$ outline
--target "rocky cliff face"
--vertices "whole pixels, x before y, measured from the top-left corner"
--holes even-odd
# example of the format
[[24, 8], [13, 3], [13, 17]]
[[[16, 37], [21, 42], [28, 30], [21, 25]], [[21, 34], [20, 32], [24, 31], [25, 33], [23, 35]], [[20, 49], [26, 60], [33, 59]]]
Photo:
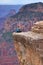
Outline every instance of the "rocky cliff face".
[[[8, 18], [5, 22], [8, 22], [10, 23], [7, 25], [11, 25], [11, 30], [14, 31], [15, 31], [16, 28], [18, 23], [20, 22], [23, 26], [23, 27], [22, 31], [26, 31], [31, 30], [31, 28], [36, 21], [42, 21], [43, 19], [43, 3], [32, 3], [34, 4], [29, 4], [25, 5], [20, 9], [18, 13]], [[7, 24], [8, 23], [6, 23], [6, 24]]]
[[[43, 11], [43, 3], [39, 2], [40, 3], [28, 4], [23, 6], [19, 11], [19, 12], [28, 11], [40, 12], [43, 12], [42, 9]], [[39, 9], [40, 9], [40, 10], [39, 11]]]
[[[9, 30], [10, 26], [9, 28], [10, 24], [9, 26], [8, 22], [6, 22], [7, 18], [8, 18], [11, 16], [16, 14], [16, 11], [13, 9], [9, 11], [6, 15], [6, 16], [0, 18], [0, 30], [1, 32], [6, 31], [4, 30], [11, 31]], [[8, 20], [9, 20], [10, 19], [8, 19]], [[8, 28], [8, 29], [7, 30], [7, 28]]]
[[7, 18], [16, 14], [16, 13], [15, 9], [11, 9], [7, 15]]
[[[42, 32], [43, 30], [40, 29], [43, 29], [43, 21], [40, 22], [40, 21], [34, 24], [34, 26], [33, 26], [32, 31], [28, 31], [29, 32], [13, 33], [14, 39], [15, 40], [15, 44], [14, 43], [17, 53], [21, 65], [43, 65], [42, 61], [43, 61], [43, 32]], [[41, 30], [41, 31], [40, 30]], [[39, 32], [40, 31], [40, 32]]]

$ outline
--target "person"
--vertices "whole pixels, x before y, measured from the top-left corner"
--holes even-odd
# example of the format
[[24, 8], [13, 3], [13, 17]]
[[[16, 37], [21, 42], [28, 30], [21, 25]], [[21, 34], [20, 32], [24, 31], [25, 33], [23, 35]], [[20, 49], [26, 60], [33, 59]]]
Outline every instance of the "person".
[[21, 23], [17, 24], [16, 32], [22, 32], [21, 27]]
[[16, 32], [22, 32], [20, 28], [16, 28]]

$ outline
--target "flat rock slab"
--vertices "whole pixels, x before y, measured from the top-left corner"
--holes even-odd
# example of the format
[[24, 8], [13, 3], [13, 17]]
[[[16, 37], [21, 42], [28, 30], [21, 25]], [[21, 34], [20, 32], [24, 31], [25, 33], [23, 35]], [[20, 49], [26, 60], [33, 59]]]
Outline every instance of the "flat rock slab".
[[29, 39], [30, 38], [34, 40], [36, 40], [43, 39], [43, 34], [39, 33], [39, 34], [34, 32], [28, 31], [30, 32], [26, 32], [16, 33], [14, 31], [13, 35], [15, 36], [18, 35], [16, 36], [21, 36], [22, 38], [22, 36]]

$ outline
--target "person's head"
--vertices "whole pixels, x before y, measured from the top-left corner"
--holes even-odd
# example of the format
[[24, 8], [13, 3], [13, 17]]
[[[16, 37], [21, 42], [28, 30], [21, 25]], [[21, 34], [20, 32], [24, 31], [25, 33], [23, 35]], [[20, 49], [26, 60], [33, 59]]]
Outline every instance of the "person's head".
[[22, 28], [22, 24], [19, 22], [17, 25], [17, 27], [21, 29]]

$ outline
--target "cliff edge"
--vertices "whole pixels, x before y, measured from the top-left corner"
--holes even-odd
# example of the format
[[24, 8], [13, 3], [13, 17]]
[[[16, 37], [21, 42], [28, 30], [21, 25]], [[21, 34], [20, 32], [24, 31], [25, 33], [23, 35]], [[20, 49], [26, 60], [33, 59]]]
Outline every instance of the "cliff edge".
[[[43, 52], [42, 54], [43, 50], [42, 52], [43, 48], [42, 50], [43, 44], [43, 21], [38, 21], [40, 22], [35, 23], [33, 27], [32, 26], [32, 30], [27, 32], [15, 33], [14, 31], [13, 35], [15, 42], [14, 40], [15, 44], [14, 43], [17, 53], [18, 57], [20, 61], [20, 65], [42, 65]], [[42, 47], [41, 48], [41, 46], [42, 46]]]

